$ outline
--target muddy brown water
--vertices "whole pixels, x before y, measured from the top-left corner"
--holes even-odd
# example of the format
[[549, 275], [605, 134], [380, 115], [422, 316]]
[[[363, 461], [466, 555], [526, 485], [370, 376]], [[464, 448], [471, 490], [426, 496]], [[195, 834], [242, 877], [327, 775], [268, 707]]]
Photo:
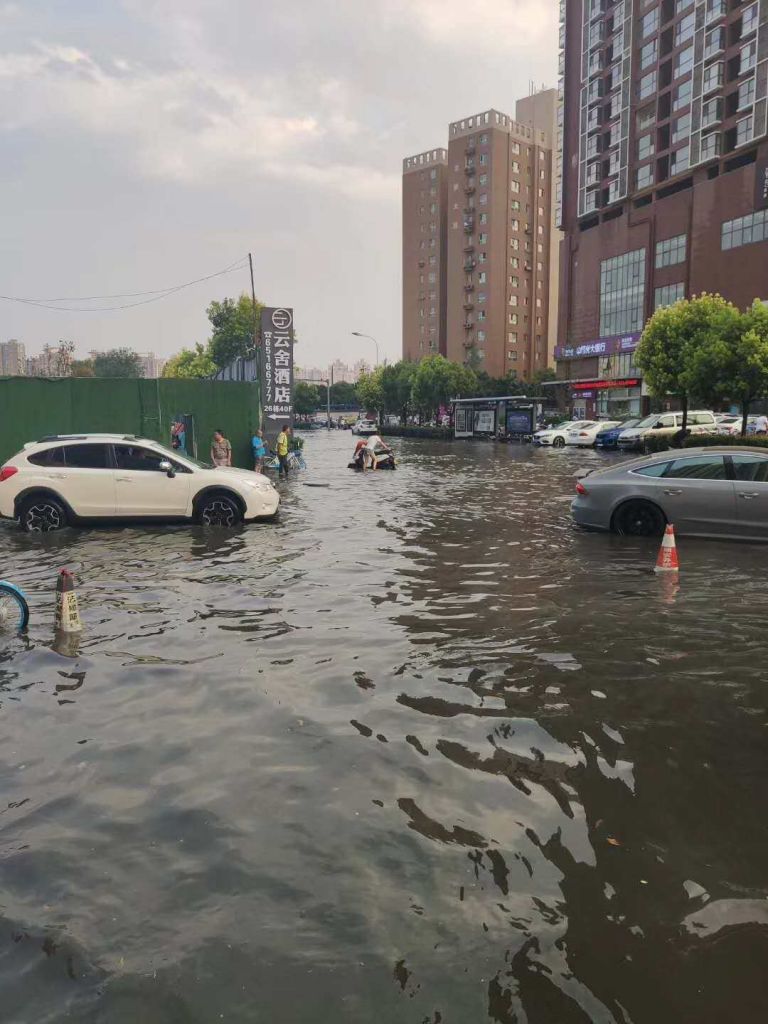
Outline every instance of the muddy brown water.
[[[360, 478], [347, 470], [350, 435], [307, 434], [307, 473], [285, 485], [282, 521], [219, 534], [184, 528], [85, 530], [37, 539], [0, 527], [0, 574], [26, 587], [34, 610], [28, 637], [4, 642], [0, 660], [0, 1019], [5, 1024], [227, 1022], [396, 1024], [758, 1022], [767, 1016], [768, 888], [766, 630], [766, 547], [682, 541], [680, 581], [653, 577], [656, 544], [576, 532], [568, 515], [574, 469], [603, 456], [476, 444], [398, 441], [401, 468]], [[53, 582], [64, 564], [77, 573], [85, 631], [78, 651], [52, 649]]]

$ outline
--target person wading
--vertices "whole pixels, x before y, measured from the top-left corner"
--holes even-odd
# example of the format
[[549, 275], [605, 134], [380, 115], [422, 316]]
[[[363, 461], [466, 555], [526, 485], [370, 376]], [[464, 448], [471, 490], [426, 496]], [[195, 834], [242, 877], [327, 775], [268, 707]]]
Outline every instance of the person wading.
[[277, 438], [276, 443], [276, 449], [280, 465], [279, 476], [287, 478], [288, 474], [288, 463], [289, 441], [291, 430], [289, 426], [282, 429]]
[[254, 462], [254, 471], [258, 473], [263, 472], [263, 466], [266, 453], [266, 447], [261, 430], [256, 430], [252, 438], [252, 447]]
[[211, 445], [211, 460], [214, 466], [219, 467], [229, 467], [232, 463], [232, 449], [229, 441], [220, 429], [216, 429], [214, 433]]

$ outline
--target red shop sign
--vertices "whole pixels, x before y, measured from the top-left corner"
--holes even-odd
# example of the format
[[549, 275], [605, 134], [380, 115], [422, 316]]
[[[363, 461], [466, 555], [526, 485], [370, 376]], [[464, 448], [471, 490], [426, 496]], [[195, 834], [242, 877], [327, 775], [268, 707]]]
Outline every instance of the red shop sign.
[[617, 388], [625, 389], [640, 386], [642, 380], [635, 378], [630, 379], [602, 380], [597, 381], [574, 383], [573, 387], [575, 391], [582, 391], [601, 390]]

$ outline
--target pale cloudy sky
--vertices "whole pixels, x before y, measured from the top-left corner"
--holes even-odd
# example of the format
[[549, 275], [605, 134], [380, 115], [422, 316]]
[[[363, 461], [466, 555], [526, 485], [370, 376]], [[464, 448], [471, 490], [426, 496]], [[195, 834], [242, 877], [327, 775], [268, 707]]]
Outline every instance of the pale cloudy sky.
[[[447, 122], [492, 107], [513, 112], [515, 99], [527, 93], [530, 80], [554, 86], [557, 38], [556, 0], [0, 0], [0, 162], [2, 218], [0, 294], [36, 298], [100, 295], [164, 288], [226, 267], [250, 250], [254, 253], [257, 297], [269, 303], [294, 305], [304, 366], [373, 354], [371, 345], [348, 336], [353, 329], [375, 335], [390, 359], [400, 354], [400, 174], [402, 157], [447, 143]], [[113, 313], [62, 313], [1, 301], [0, 341], [17, 336], [32, 353], [60, 337], [76, 340], [79, 351], [125, 345], [166, 355], [207, 336], [206, 303], [248, 288], [245, 272], [202, 284], [150, 305]]]

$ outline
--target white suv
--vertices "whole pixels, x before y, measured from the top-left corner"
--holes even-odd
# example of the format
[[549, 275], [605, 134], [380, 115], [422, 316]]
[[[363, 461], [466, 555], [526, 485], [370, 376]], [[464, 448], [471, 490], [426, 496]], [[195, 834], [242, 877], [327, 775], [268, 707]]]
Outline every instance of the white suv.
[[212, 526], [234, 526], [246, 520], [275, 516], [281, 498], [266, 476], [247, 470], [211, 467], [150, 440], [126, 434], [53, 435], [28, 444], [0, 468], [0, 516], [18, 520], [26, 532], [49, 532], [79, 521], [118, 520], [193, 521]]

